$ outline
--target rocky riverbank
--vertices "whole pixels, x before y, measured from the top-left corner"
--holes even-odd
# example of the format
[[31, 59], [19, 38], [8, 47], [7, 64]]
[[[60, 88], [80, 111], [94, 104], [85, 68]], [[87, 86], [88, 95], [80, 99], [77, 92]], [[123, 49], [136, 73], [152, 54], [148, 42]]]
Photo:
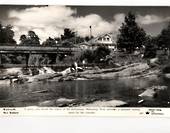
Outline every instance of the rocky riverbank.
[[160, 70], [158, 69], [151, 69], [147, 63], [136, 63], [128, 65], [127, 65], [115, 68], [103, 69], [96, 68], [86, 69], [84, 71], [78, 72], [73, 71], [69, 70], [72, 68], [69, 68], [65, 70], [60, 72], [56, 72], [54, 71], [50, 68], [44, 67], [45, 68], [40, 68], [38, 73], [34, 75], [30, 74], [30, 70], [26, 70], [28, 71], [27, 74], [24, 74], [25, 70], [24, 70], [20, 68], [15, 68], [3, 70], [1, 70], [3, 74], [2, 73], [0, 77], [1, 81], [0, 83], [3, 81], [1, 80], [9, 79], [13, 81], [15, 82], [13, 83], [26, 83], [42, 81], [49, 80], [57, 81], [61, 82], [63, 81], [82, 80], [87, 80], [104, 79], [108, 79], [127, 78], [147, 78], [156, 79], [160, 73]]
[[147, 63], [134, 63], [136, 64], [125, 65], [127, 66], [122, 66], [117, 68], [103, 69], [95, 69], [85, 70], [82, 72], [75, 73], [71, 73], [67, 75], [60, 77], [59, 77], [55, 80], [62, 81], [81, 80], [87, 80], [104, 79], [110, 79], [127, 78], [147, 78], [152, 80], [152, 79], [156, 80], [157, 79], [159, 74], [160, 74], [160, 70], [158, 69], [151, 69]]

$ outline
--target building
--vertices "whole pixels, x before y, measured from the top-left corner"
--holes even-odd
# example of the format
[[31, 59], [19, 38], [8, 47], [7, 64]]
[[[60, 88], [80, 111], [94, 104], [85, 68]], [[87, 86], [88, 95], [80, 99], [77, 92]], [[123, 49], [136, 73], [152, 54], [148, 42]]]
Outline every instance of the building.
[[95, 48], [99, 46], [105, 46], [109, 48], [110, 49], [114, 50], [115, 52], [116, 48], [117, 50], [116, 43], [115, 39], [114, 39], [112, 34], [106, 33], [108, 34], [104, 34], [96, 37], [90, 40], [89, 42], [93, 47], [94, 48]]

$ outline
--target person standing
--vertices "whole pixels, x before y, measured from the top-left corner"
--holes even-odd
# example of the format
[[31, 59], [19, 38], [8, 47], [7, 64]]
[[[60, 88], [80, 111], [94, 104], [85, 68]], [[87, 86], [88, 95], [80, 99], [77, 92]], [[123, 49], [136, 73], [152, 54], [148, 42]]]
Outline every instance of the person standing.
[[74, 67], [76, 74], [77, 72], [78, 65], [76, 61], [74, 63]]
[[82, 61], [83, 69], [85, 69], [85, 64], [86, 64], [85, 60]]

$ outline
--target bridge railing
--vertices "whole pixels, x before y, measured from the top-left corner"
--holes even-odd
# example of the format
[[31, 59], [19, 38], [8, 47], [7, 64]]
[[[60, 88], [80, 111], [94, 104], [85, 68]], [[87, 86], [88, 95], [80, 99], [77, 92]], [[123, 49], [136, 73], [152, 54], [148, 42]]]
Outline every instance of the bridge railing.
[[80, 51], [80, 48], [74, 47], [67, 47], [57, 46], [53, 47], [55, 46], [51, 47], [47, 46], [46, 47], [40, 46], [24, 46], [16, 45], [14, 46], [0, 46], [0, 51]]

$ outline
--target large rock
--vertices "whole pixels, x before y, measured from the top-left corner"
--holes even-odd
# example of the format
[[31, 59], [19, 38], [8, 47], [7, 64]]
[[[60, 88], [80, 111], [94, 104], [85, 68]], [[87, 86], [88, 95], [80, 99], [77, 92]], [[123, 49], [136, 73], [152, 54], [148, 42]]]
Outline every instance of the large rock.
[[1, 69], [1, 75], [21, 75], [22, 73], [22, 68], [9, 68], [5, 69]]
[[157, 97], [158, 95], [159, 97], [159, 93], [162, 91], [167, 89], [169, 87], [165, 86], [154, 86], [146, 88], [146, 90], [137, 96], [144, 98], [142, 99], [145, 99], [150, 100]]
[[161, 65], [159, 63], [159, 59], [157, 58], [153, 58], [148, 61], [149, 66], [153, 67]]
[[2, 86], [10, 85], [10, 80], [8, 79], [4, 80], [0, 80], [0, 84], [1, 86], [4, 85]]
[[170, 73], [166, 73], [165, 75], [164, 73], [164, 77], [170, 79]]
[[56, 106], [62, 107], [67, 106], [71, 106], [71, 103], [72, 105], [75, 101], [76, 103], [76, 99], [70, 99], [64, 98], [60, 98], [55, 101]]
[[138, 97], [149, 98], [153, 98], [156, 93], [156, 91], [152, 89], [148, 89], [146, 90], [137, 96], [140, 96]]
[[55, 100], [45, 100], [47, 101], [40, 102], [38, 105], [38, 106], [43, 107], [48, 107], [56, 105], [55, 104]]

